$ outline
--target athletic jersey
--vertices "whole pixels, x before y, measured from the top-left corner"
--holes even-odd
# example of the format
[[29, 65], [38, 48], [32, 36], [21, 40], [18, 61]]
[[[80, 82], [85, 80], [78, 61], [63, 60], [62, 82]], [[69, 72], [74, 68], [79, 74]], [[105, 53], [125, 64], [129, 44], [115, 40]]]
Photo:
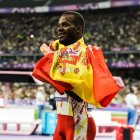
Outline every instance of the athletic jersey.
[[64, 95], [60, 95], [60, 94], [56, 92], [55, 98], [56, 96], [56, 102], [57, 114], [69, 116], [73, 116], [74, 117], [75, 127], [74, 136], [74, 140], [76, 140], [79, 136], [86, 137], [87, 127], [88, 124], [87, 123], [88, 116], [87, 111], [87, 103], [83, 101], [81, 102], [76, 101], [76, 100], [69, 96], [65, 93]]

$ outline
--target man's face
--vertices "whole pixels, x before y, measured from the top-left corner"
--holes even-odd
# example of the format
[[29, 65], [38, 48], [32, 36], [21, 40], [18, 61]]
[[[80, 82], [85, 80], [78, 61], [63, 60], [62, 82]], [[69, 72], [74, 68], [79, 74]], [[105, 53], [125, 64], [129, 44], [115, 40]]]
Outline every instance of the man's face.
[[58, 25], [58, 34], [59, 42], [62, 44], [66, 45], [66, 46], [76, 42], [77, 40], [77, 27], [74, 23], [74, 16], [72, 15], [62, 15], [59, 20]]

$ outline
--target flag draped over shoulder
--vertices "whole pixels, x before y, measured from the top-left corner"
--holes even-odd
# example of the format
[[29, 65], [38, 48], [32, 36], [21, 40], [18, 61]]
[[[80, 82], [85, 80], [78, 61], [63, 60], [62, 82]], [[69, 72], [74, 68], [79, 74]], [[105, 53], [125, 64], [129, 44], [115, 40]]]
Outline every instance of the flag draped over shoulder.
[[96, 106], [97, 107], [104, 107], [108, 105], [111, 101], [113, 98], [121, 88], [121, 87], [117, 85], [115, 80], [113, 78], [107, 66], [101, 49], [97, 47], [88, 47], [88, 46], [84, 44], [83, 38], [77, 42], [68, 46], [64, 47], [63, 48], [61, 44], [58, 45], [61, 45], [58, 50], [46, 55], [40, 60], [37, 63], [33, 71], [32, 75], [39, 80], [45, 82], [49, 82], [61, 95], [65, 91], [71, 90], [86, 102]]

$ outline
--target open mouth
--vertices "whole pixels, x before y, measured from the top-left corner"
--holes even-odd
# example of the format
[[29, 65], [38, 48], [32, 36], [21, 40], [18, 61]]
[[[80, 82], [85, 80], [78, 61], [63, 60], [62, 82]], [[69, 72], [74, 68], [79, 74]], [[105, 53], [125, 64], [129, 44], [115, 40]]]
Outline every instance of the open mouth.
[[59, 34], [58, 37], [61, 38], [65, 37], [65, 34]]

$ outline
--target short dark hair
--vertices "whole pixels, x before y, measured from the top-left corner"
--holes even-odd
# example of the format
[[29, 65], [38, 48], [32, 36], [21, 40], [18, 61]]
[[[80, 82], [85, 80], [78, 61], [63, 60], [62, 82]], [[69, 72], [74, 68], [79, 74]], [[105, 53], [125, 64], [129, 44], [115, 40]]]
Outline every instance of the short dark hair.
[[83, 16], [79, 13], [75, 11], [66, 11], [61, 14], [63, 15], [67, 15], [68, 14], [76, 16], [75, 17], [75, 21], [74, 21], [76, 25], [82, 25], [84, 30], [85, 26], [85, 21]]

